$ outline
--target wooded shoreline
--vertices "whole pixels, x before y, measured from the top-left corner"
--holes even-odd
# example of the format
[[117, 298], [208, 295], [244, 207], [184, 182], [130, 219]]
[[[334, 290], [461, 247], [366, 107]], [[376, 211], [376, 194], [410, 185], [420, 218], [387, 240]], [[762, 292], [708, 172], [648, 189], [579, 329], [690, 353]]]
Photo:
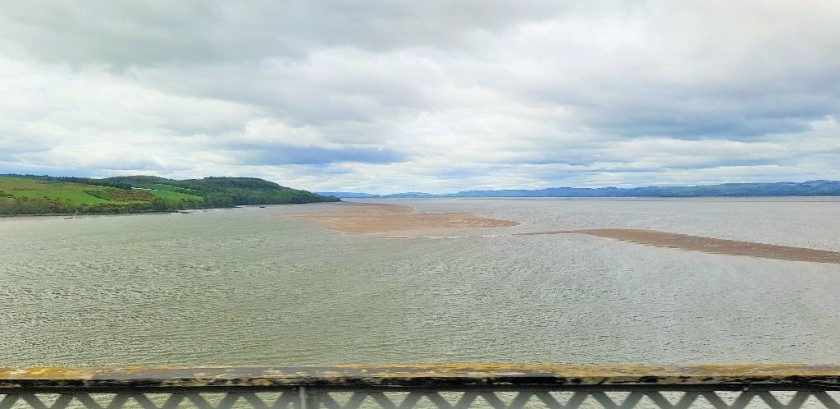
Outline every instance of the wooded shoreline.
[[201, 179], [176, 180], [147, 176], [135, 176], [100, 179], [22, 175], [0, 175], [0, 215], [62, 215], [107, 214], [131, 214], [215, 208], [229, 208], [241, 205], [294, 204], [341, 201], [334, 197], [318, 195], [308, 191], [294, 189], [257, 178], [225, 177], [213, 177]]

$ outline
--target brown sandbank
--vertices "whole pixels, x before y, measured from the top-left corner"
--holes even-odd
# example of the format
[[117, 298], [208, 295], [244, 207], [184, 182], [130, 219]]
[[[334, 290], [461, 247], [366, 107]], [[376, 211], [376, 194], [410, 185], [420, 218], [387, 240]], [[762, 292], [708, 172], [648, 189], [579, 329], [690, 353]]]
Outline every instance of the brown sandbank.
[[[330, 229], [352, 234], [371, 233], [383, 233], [399, 231], [435, 229], [456, 229], [486, 227], [509, 227], [520, 225], [516, 221], [483, 217], [466, 212], [440, 213], [436, 214], [416, 213], [412, 207], [399, 205], [362, 203], [343, 203], [338, 209], [297, 216], [314, 222]], [[710, 253], [794, 261], [840, 264], [840, 252], [706, 237], [641, 229], [610, 228], [606, 229], [565, 230], [522, 233], [513, 233], [512, 236], [523, 236], [569, 234], [582, 234], [652, 246]]]
[[723, 239], [664, 232], [653, 230], [612, 228], [610, 229], [595, 229], [522, 233], [515, 235], [572, 234], [582, 234], [659, 247], [672, 248], [718, 254], [746, 256], [782, 260], [840, 264], [840, 252], [824, 250]]
[[362, 203], [346, 203], [336, 210], [297, 216], [337, 231], [356, 234], [428, 229], [448, 229], [490, 227], [507, 227], [520, 225], [515, 221], [482, 217], [466, 212], [430, 214], [416, 213], [412, 207], [399, 205], [372, 204]]

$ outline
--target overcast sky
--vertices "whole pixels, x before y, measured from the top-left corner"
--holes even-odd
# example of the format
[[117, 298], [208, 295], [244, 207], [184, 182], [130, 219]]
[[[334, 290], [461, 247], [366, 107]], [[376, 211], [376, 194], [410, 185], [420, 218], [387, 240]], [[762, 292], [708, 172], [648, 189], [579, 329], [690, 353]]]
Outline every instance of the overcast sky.
[[445, 192], [474, 189], [701, 184], [746, 181], [797, 181], [840, 178], [840, 2], [835, 0], [795, 1], [714, 0], [688, 1], [387, 0], [173, 1], [0, 0], [0, 172], [93, 176], [145, 174], [176, 178], [215, 176], [253, 176], [304, 189], [387, 193], [407, 191]]

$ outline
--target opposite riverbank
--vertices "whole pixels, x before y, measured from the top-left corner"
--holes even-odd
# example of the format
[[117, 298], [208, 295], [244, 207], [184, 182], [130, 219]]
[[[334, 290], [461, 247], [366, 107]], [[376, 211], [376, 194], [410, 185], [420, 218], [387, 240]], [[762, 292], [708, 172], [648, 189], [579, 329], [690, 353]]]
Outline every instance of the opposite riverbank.
[[211, 177], [200, 179], [176, 180], [147, 176], [116, 177], [100, 179], [19, 175], [0, 175], [0, 216], [35, 215], [120, 214], [181, 211], [189, 209], [228, 208], [241, 205], [296, 204], [341, 201], [337, 198], [319, 195], [303, 190], [294, 189], [257, 178], [227, 177]]

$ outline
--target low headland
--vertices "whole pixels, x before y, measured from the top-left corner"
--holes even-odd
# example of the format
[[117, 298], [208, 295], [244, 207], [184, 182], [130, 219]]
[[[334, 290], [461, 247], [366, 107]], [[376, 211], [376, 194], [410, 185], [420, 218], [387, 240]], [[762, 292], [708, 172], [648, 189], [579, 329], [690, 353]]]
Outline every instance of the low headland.
[[89, 178], [22, 175], [0, 175], [0, 216], [29, 215], [113, 214], [124, 213], [167, 212], [190, 209], [235, 207], [241, 205], [294, 204], [341, 201], [336, 197], [320, 195], [308, 191], [294, 189], [261, 179], [240, 177], [209, 177], [201, 179], [176, 180], [150, 176], [128, 176], [97, 179]]

